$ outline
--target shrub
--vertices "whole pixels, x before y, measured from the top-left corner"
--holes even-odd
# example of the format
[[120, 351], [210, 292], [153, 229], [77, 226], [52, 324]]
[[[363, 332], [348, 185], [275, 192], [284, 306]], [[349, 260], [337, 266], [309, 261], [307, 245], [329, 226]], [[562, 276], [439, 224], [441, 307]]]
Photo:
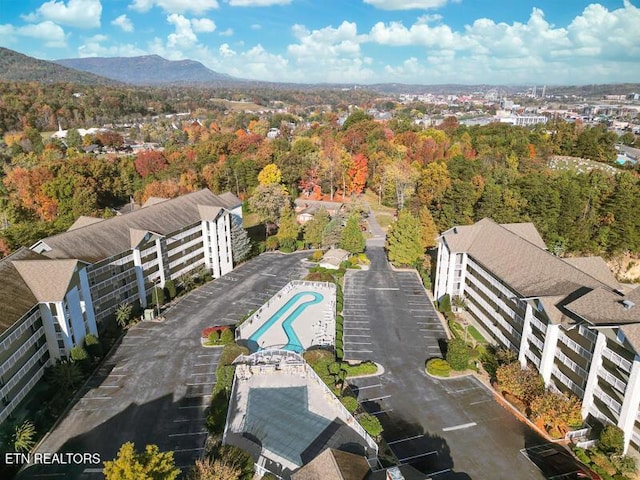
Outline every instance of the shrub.
[[347, 410], [352, 414], [357, 410], [359, 405], [355, 397], [347, 396], [341, 399], [341, 401]]
[[268, 251], [272, 251], [277, 249], [279, 245], [279, 242], [277, 237], [275, 236], [271, 236], [266, 239], [265, 244], [265, 250]]
[[101, 357], [103, 353], [102, 346], [99, 340], [95, 335], [91, 334], [87, 334], [84, 339], [84, 344], [88, 353], [93, 357]]
[[177, 293], [177, 291], [175, 283], [171, 280], [167, 280], [165, 283], [165, 289], [167, 296], [170, 300], [176, 297]]
[[445, 313], [445, 314], [451, 312], [451, 300], [449, 294], [445, 294], [439, 302], [438, 307], [440, 312]]
[[337, 359], [341, 360], [345, 357], [343, 357], [344, 353], [342, 348], [336, 348], [336, 358], [339, 358]]
[[378, 437], [383, 432], [383, 428], [378, 418], [371, 414], [367, 413], [364, 413], [358, 416], [358, 421], [369, 435], [373, 437]]
[[622, 453], [624, 446], [624, 433], [622, 429], [614, 425], [608, 425], [603, 428], [599, 438], [599, 447], [604, 453], [619, 455]]
[[207, 338], [209, 342], [215, 343], [218, 342], [219, 338], [219, 332], [218, 330], [214, 330], [210, 332], [206, 338]]
[[322, 258], [324, 254], [323, 251], [322, 251], [318, 250], [320, 251], [315, 251], [311, 256], [311, 260], [315, 262], [319, 262]]
[[75, 362], [79, 362], [81, 361], [88, 360], [89, 356], [87, 352], [83, 346], [81, 345], [77, 345], [73, 347], [72, 347], [69, 352], [71, 360]]
[[442, 377], [448, 377], [451, 371], [451, 367], [447, 361], [443, 359], [439, 358], [435, 358], [427, 361], [426, 368], [427, 372], [432, 375]]
[[165, 294], [163, 289], [158, 287], [153, 287], [152, 292], [152, 298], [151, 302], [154, 306], [163, 305], [165, 302]]
[[305, 244], [303, 240], [297, 240], [296, 243], [296, 250], [303, 250], [305, 248]]
[[221, 334], [220, 335], [220, 342], [225, 345], [231, 344], [233, 343], [235, 339], [233, 331], [229, 328], [222, 330]]
[[366, 361], [356, 365], [352, 365], [345, 363], [342, 367], [346, 372], [347, 376], [351, 376], [368, 375], [377, 373], [378, 369], [377, 365], [371, 361]]
[[468, 368], [469, 358], [469, 352], [467, 346], [463, 339], [454, 338], [448, 342], [447, 349], [446, 360], [453, 370], [460, 371]]

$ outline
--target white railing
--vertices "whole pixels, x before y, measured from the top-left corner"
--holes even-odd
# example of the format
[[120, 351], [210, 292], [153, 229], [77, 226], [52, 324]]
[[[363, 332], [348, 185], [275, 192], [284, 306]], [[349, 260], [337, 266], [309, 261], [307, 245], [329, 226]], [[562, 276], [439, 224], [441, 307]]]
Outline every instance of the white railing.
[[9, 350], [22, 335], [34, 325], [37, 321], [41, 319], [40, 312], [37, 307], [36, 310], [19, 326], [7, 337], [0, 344], [3, 351]]
[[519, 345], [514, 345], [503, 333], [496, 329], [491, 319], [488, 317], [473, 304], [474, 303], [469, 302], [467, 307], [481, 322], [486, 330], [495, 338], [502, 342], [502, 344], [508, 348], [516, 351], [519, 349]]
[[0, 390], [0, 398], [3, 398], [8, 395], [13, 388], [21, 381], [29, 370], [40, 361], [41, 357], [48, 351], [48, 347], [45, 342], [34, 354], [12, 377]]
[[189, 261], [190, 260], [195, 257], [202, 256], [203, 256], [204, 252], [204, 248], [202, 247], [198, 249], [173, 261], [169, 263], [169, 269], [173, 268], [178, 265], [182, 264]]
[[498, 311], [482, 298], [478, 295], [472, 290], [467, 290], [468, 294], [487, 311], [492, 311], [496, 314], [491, 317], [498, 323], [506, 330], [513, 335], [519, 345], [521, 339], [521, 334], [515, 327], [502, 317]]
[[[44, 374], [45, 368], [48, 364], [44, 364], [31, 378], [28, 382], [13, 398], [10, 402], [0, 413], [0, 422], [3, 422], [13, 411], [18, 405], [26, 396], [36, 384], [40, 380]], [[49, 360], [47, 363], [51, 362]]]
[[[491, 298], [494, 303], [512, 319], [521, 326], [524, 324], [524, 319], [520, 316], [509, 306], [501, 299], [495, 295], [495, 293], [488, 289], [480, 280], [476, 279], [473, 275], [470, 274], [466, 276], [474, 285], [477, 288], [484, 293], [487, 297]], [[495, 306], [491, 308], [495, 311]]]
[[584, 357], [589, 361], [592, 359], [592, 353], [590, 352], [573, 340], [567, 337], [566, 335], [560, 334], [559, 336], [559, 340], [572, 350], [580, 355]]
[[624, 358], [612, 350], [605, 347], [602, 351], [602, 356], [606, 358], [620, 368], [626, 372], [630, 374], [632, 367], [632, 362]]
[[539, 369], [541, 363], [541, 359], [534, 353], [530, 350], [525, 351], [525, 357], [529, 359], [534, 364], [537, 369]]
[[24, 344], [19, 347], [17, 351], [12, 354], [9, 358], [0, 365], [0, 376], [4, 375], [8, 371], [13, 367], [24, 354], [44, 336], [44, 328], [40, 327]]
[[597, 339], [597, 333], [581, 324], [578, 328], [579, 334], [588, 339], [591, 343], [595, 343]]
[[571, 370], [575, 372], [584, 379], [588, 379], [588, 372], [571, 359], [558, 348], [556, 348], [556, 357], [566, 365]]
[[541, 322], [538, 318], [533, 315], [531, 315], [530, 321], [543, 335], [546, 333], [547, 327], [544, 323]]
[[577, 395], [580, 399], [584, 398], [584, 390], [580, 387], [572, 380], [559, 370], [559, 368], [555, 364], [552, 369], [552, 374], [567, 387]]
[[544, 348], [544, 344], [540, 339], [536, 337], [534, 333], [530, 333], [527, 337], [528, 340], [532, 343], [542, 352]]
[[616, 390], [623, 395], [625, 394], [627, 384], [619, 379], [615, 376], [609, 372], [603, 367], [601, 366], [598, 371], [598, 376], [604, 380]]
[[617, 414], [619, 415], [622, 407], [620, 403], [612, 398], [598, 387], [594, 388], [594, 395], [598, 398], [609, 407]]

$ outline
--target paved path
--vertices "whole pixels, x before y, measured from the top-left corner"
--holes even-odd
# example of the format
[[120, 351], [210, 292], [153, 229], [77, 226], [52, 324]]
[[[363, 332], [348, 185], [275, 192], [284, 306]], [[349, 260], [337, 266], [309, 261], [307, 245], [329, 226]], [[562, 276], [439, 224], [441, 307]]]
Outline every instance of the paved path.
[[382, 376], [356, 379], [351, 382], [363, 407], [378, 417], [385, 428], [384, 436], [399, 461], [412, 465], [436, 479], [539, 479], [544, 478], [536, 468], [521, 455], [520, 449], [545, 442], [494, 401], [491, 391], [473, 377], [440, 380], [429, 377], [424, 373], [424, 363], [427, 358], [441, 355], [440, 342], [446, 338], [445, 331], [415, 272], [391, 270], [376, 232], [375, 218], [369, 220], [374, 237], [367, 242], [367, 253], [371, 261], [370, 271], [350, 271], [345, 280], [345, 357], [353, 359], [371, 359], [384, 365], [385, 372]]

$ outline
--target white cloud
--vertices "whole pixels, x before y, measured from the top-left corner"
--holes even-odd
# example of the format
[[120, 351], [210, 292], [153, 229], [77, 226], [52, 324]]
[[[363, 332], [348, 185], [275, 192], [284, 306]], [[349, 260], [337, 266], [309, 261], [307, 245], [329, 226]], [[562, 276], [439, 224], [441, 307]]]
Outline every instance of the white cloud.
[[148, 52], [130, 44], [119, 44], [107, 46], [102, 45], [102, 40], [94, 37], [88, 40], [78, 47], [78, 56], [82, 58], [91, 57], [112, 57], [116, 56], [127, 57], [146, 55]]
[[232, 28], [228, 28], [224, 30], [219, 32], [219, 35], [222, 36], [232, 36], [234, 35], [234, 31]]
[[192, 28], [190, 20], [181, 15], [173, 13], [167, 17], [167, 22], [175, 26], [175, 32], [167, 36], [167, 47], [172, 48], [176, 47], [187, 48], [193, 46], [198, 40]]
[[191, 19], [191, 23], [192, 27], [195, 32], [213, 32], [216, 30], [216, 26], [214, 22], [207, 18], [194, 19]]
[[253, 30], [258, 30], [262, 29], [262, 26], [259, 24], [253, 24], [249, 27]]
[[391, 10], [428, 9], [433, 9], [445, 6], [451, 0], [363, 0], [365, 4], [370, 4], [376, 8], [386, 10]]
[[223, 57], [232, 57], [236, 55], [235, 51], [231, 49], [227, 43], [223, 43], [219, 48], [219, 54]]
[[158, 7], [168, 13], [185, 13], [202, 14], [209, 10], [218, 8], [219, 6], [217, 0], [133, 0], [133, 3], [129, 5], [129, 8], [139, 12], [146, 12], [154, 7]]
[[51, 21], [61, 25], [71, 26], [81, 28], [97, 28], [101, 25], [100, 21], [102, 10], [102, 6], [100, 0], [70, 0], [66, 3], [62, 1], [51, 0], [44, 3], [34, 12], [23, 17], [26, 21], [33, 22], [43, 19]]
[[239, 7], [263, 7], [277, 5], [286, 5], [291, 3], [291, 0], [227, 0], [230, 6]]
[[112, 21], [111, 24], [120, 28], [124, 31], [127, 32], [132, 32], [134, 29], [133, 25], [131, 21], [127, 16], [126, 14], [122, 14]]
[[37, 24], [31, 24], [20, 27], [16, 27], [8, 24], [0, 25], [0, 36], [6, 44], [15, 43], [17, 37], [26, 37], [41, 40], [44, 46], [52, 48], [63, 48], [67, 46], [67, 36], [62, 27], [48, 20]]

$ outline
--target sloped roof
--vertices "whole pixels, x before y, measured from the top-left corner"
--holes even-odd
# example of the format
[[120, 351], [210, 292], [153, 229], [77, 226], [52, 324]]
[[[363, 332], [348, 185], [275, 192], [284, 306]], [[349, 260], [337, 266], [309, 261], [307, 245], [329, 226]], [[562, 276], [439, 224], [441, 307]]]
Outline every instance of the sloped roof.
[[531, 227], [514, 227], [512, 223], [508, 228], [486, 218], [473, 225], [451, 229], [442, 235], [453, 252], [465, 251], [478, 262], [488, 268], [523, 297], [536, 297], [568, 295], [581, 287], [599, 288], [603, 285], [600, 281], [560, 258], [552, 255], [540, 246], [539, 235], [523, 237], [519, 235], [525, 232], [530, 232]]
[[37, 260], [17, 260], [13, 261], [13, 265], [18, 271], [38, 302], [50, 302], [61, 301], [66, 294], [72, 278], [75, 272], [78, 261], [74, 259], [55, 260], [45, 259], [46, 260], [39, 259]]
[[173, 199], [168, 200], [119, 216], [43, 239], [35, 245], [42, 244], [48, 248], [43, 254], [50, 258], [57, 259], [76, 258], [90, 263], [94, 263], [131, 249], [131, 229], [153, 232], [162, 235], [168, 235], [189, 225], [194, 224], [201, 220], [198, 206], [225, 207], [230, 203], [211, 193], [208, 188]]
[[[625, 296], [604, 288], [598, 288], [593, 290], [578, 298], [572, 302], [567, 304], [566, 308], [597, 325], [608, 325], [640, 323], [640, 286]], [[628, 308], [623, 304], [626, 300]]]
[[91, 224], [100, 222], [104, 220], [103, 218], [92, 217], [88, 216], [80, 216], [66, 231], [71, 231]]
[[15, 322], [32, 309], [39, 302], [14, 265], [13, 261], [41, 259], [47, 259], [44, 256], [25, 248], [21, 248], [12, 254], [0, 260], [0, 296], [4, 299], [2, 307], [0, 310], [0, 335], [13, 326]]
[[574, 257], [564, 258], [564, 261], [578, 268], [584, 272], [608, 286], [615, 289], [622, 287], [616, 279], [603, 258], [598, 256], [592, 256], [588, 257]]
[[299, 469], [291, 475], [291, 480], [363, 480], [370, 470], [369, 466], [365, 458], [361, 456], [331, 448], [328, 448], [323, 451], [310, 462]]
[[228, 209], [231, 209], [242, 205], [242, 200], [235, 195], [231, 192], [226, 192], [219, 195], [218, 195], [220, 199], [227, 203], [223, 206]]
[[152, 196], [147, 199], [144, 203], [141, 208], [145, 208], [156, 204], [164, 202], [168, 200], [167, 198], [158, 197], [154, 197]]

